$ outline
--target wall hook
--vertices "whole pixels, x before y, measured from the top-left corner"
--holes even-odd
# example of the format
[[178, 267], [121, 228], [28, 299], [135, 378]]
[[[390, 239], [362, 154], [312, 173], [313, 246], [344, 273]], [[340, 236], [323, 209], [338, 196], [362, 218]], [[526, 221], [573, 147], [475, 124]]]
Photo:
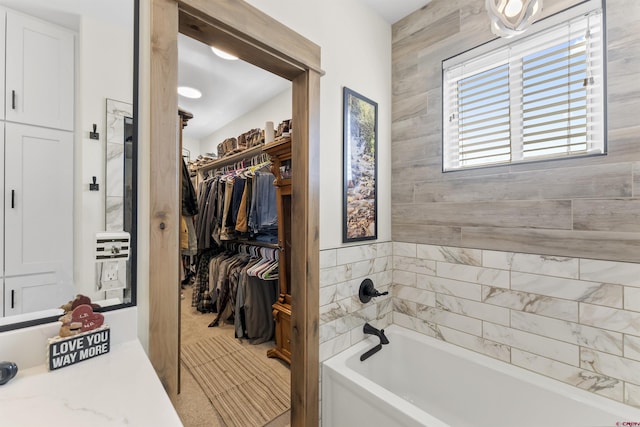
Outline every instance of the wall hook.
[[92, 179], [93, 182], [89, 184], [89, 190], [92, 191], [99, 191], [99, 184], [96, 183], [97, 178], [95, 177], [97, 176], [93, 176]]
[[89, 138], [95, 140], [99, 140], [99, 133], [97, 133], [97, 126], [94, 122], [93, 127], [93, 131], [89, 133]]

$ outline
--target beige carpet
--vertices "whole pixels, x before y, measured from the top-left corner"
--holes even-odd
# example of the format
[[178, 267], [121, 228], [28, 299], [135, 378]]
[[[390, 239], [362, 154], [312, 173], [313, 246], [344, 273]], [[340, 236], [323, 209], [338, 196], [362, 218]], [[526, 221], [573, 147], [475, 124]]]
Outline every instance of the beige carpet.
[[289, 385], [280, 376], [232, 337], [224, 336], [216, 336], [207, 338], [195, 343], [183, 346], [182, 361], [190, 371], [228, 427], [237, 427], [263, 426], [290, 409]]

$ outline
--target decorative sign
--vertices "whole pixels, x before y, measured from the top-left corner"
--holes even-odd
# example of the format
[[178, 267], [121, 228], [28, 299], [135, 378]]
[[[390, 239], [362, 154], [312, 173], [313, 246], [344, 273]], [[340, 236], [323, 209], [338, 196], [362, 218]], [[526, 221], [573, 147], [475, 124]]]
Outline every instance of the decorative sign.
[[82, 361], [110, 352], [110, 330], [108, 326], [103, 326], [101, 328], [88, 332], [61, 339], [57, 338], [50, 340], [48, 350], [49, 370], [54, 370], [75, 364]]

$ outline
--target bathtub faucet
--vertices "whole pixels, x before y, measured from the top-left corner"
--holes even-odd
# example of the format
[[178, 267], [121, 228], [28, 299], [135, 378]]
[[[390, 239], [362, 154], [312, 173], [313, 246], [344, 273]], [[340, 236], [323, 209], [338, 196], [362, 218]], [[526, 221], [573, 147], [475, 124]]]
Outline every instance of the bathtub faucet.
[[360, 360], [363, 361], [382, 349], [382, 345], [389, 344], [389, 341], [385, 334], [383, 329], [378, 330], [374, 327], [368, 323], [364, 323], [363, 332], [366, 334], [370, 334], [378, 336], [380, 340], [380, 343], [360, 356]]
[[374, 327], [368, 323], [365, 323], [364, 327], [363, 328], [363, 332], [366, 334], [370, 334], [378, 336], [380, 339], [380, 344], [384, 345], [389, 344], [389, 340], [388, 339], [384, 333], [384, 329], [379, 330]]

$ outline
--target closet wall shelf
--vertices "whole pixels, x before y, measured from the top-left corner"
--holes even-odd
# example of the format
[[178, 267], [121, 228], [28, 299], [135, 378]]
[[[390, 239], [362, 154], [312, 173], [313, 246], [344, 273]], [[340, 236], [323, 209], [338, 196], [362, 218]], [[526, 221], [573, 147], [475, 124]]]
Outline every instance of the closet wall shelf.
[[260, 145], [255, 147], [254, 147], [214, 161], [208, 164], [200, 166], [196, 169], [199, 174], [203, 174], [209, 171], [221, 168], [258, 155], [263, 152], [264, 145]]

